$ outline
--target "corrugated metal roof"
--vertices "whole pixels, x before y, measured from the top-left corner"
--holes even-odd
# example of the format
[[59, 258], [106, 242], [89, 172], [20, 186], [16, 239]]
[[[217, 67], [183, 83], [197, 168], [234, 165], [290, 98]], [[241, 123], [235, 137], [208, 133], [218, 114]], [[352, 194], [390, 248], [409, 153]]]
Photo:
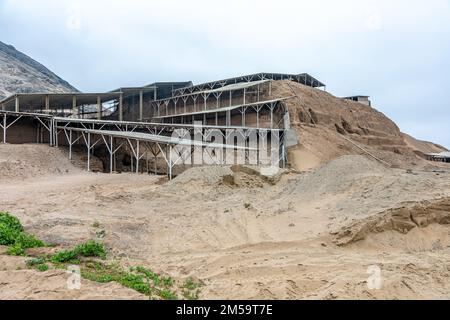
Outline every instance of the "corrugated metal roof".
[[208, 89], [197, 91], [190, 93], [181, 94], [176, 96], [171, 97], [158, 100], [154, 100], [157, 101], [163, 101], [170, 100], [178, 98], [192, 96], [196, 96], [204, 94], [207, 95], [215, 93], [233, 91], [242, 90], [248, 88], [255, 87], [262, 84], [272, 81], [273, 80], [267, 79], [265, 80], [261, 80], [250, 82], [244, 82], [233, 84], [225, 85], [225, 86], [214, 89]]
[[270, 73], [262, 72], [264, 73], [256, 73], [254, 74], [236, 77], [204, 83], [203, 83], [174, 90], [174, 95], [178, 95], [182, 90], [186, 90], [197, 91], [202, 90], [207, 87], [211, 88], [220, 87], [224, 85], [235, 83], [254, 81], [257, 77], [261, 80], [266, 79], [278, 80], [289, 79], [296, 80], [301, 83], [314, 87], [322, 87], [326, 85], [307, 73], [297, 74]]
[[434, 153], [429, 153], [425, 155], [436, 157], [450, 158], [450, 152], [446, 151], [448, 152]]
[[269, 80], [265, 79], [267, 80], [262, 80], [244, 83], [239, 83], [227, 85], [216, 89], [207, 90], [199, 92], [196, 92], [196, 94], [203, 92], [204, 93], [213, 93], [227, 91], [241, 90], [247, 88], [253, 87], [265, 83], [272, 81], [273, 80]]

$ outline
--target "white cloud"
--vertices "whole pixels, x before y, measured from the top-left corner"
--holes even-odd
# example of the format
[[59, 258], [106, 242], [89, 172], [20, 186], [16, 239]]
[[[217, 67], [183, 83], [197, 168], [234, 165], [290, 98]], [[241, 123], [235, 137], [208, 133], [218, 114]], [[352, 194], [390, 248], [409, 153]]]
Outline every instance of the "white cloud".
[[375, 7], [371, 7], [369, 11], [366, 24], [368, 29], [371, 31], [378, 31], [382, 29], [382, 15], [379, 9]]
[[69, 6], [67, 10], [66, 27], [70, 30], [80, 30], [81, 28], [81, 7], [79, 3], [75, 2]]

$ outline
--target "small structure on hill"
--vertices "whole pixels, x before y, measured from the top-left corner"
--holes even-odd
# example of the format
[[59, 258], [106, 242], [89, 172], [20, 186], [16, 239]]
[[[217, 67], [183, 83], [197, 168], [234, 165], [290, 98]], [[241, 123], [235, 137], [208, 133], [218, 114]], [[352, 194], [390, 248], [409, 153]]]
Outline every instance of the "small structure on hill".
[[435, 153], [430, 153], [426, 154], [427, 159], [431, 161], [441, 162], [450, 163], [450, 152], [446, 151], [447, 152]]
[[366, 105], [371, 106], [371, 101], [369, 100], [370, 96], [357, 95], [355, 96], [345, 97], [342, 99], [349, 100], [361, 103]]

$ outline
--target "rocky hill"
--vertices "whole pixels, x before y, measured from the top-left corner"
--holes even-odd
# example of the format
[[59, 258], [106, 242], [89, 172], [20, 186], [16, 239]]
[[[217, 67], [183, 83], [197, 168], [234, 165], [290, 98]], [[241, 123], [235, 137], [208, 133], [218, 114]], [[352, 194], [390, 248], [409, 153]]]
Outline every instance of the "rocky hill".
[[289, 159], [294, 168], [301, 170], [315, 168], [343, 155], [360, 154], [379, 159], [384, 163], [394, 167], [411, 168], [427, 168], [436, 164], [425, 160], [424, 153], [445, 151], [445, 148], [430, 142], [420, 141], [401, 132], [397, 125], [382, 113], [371, 107], [357, 102], [346, 100], [336, 97], [329, 93], [296, 83], [288, 81], [276, 82], [273, 88], [273, 94], [280, 97], [294, 96], [286, 102], [293, 127], [296, 131], [300, 142], [298, 146], [289, 150]]
[[17, 93], [48, 92], [62, 93], [65, 92], [78, 92], [78, 90], [52, 72], [43, 65], [17, 50], [12, 46], [0, 42], [0, 100], [12, 94]]

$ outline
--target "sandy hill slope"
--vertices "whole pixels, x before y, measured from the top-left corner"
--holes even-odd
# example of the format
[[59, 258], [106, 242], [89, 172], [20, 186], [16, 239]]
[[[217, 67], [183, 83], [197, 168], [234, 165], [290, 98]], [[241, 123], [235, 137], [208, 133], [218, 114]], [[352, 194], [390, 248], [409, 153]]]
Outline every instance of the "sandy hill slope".
[[431, 142], [418, 140], [411, 136], [407, 134], [403, 133], [404, 140], [407, 145], [414, 150], [424, 153], [438, 153], [443, 151], [447, 151], [448, 150], [444, 147], [440, 145]]
[[369, 153], [392, 166], [405, 168], [414, 167], [424, 168], [431, 165], [422, 155], [426, 152], [436, 152], [445, 151], [444, 147], [431, 143], [417, 140], [402, 133], [396, 124], [382, 113], [373, 108], [363, 104], [338, 98], [329, 93], [296, 83], [288, 81], [281, 81], [274, 84], [273, 93], [280, 97], [294, 96], [286, 101], [289, 111], [291, 122], [298, 135], [300, 142], [299, 146], [290, 150], [290, 161], [296, 169], [305, 169], [314, 168], [340, 156], [352, 154], [365, 154]]
[[[118, 263], [124, 267], [140, 265], [170, 276], [181, 283], [190, 277], [201, 280], [200, 299], [391, 299], [448, 298], [450, 269], [450, 171], [410, 171], [387, 167], [363, 155], [342, 156], [310, 172], [284, 171], [277, 181], [268, 181], [254, 170], [231, 167], [200, 167], [190, 168], [171, 181], [152, 175], [90, 173], [74, 168], [61, 150], [44, 145], [34, 152], [35, 145], [6, 145], [0, 147], [2, 197], [0, 197], [0, 211], [8, 211], [21, 219], [26, 231], [57, 247], [47, 249], [57, 251], [70, 248], [89, 239], [95, 239], [104, 243], [108, 250], [107, 263]], [[13, 257], [6, 254], [6, 248], [0, 246], [0, 299], [67, 299], [144, 298], [116, 283], [95, 283], [84, 279], [80, 290], [69, 290], [66, 285], [68, 273], [53, 267], [44, 273], [28, 268], [25, 263], [29, 257]], [[371, 265], [381, 267], [383, 281], [381, 290], [370, 290], [367, 285]], [[17, 170], [30, 174], [13, 174]]]
[[17, 50], [12, 46], [0, 42], [0, 99], [15, 93], [48, 92], [62, 93], [63, 92], [77, 92], [78, 90], [52, 72], [43, 65]]

